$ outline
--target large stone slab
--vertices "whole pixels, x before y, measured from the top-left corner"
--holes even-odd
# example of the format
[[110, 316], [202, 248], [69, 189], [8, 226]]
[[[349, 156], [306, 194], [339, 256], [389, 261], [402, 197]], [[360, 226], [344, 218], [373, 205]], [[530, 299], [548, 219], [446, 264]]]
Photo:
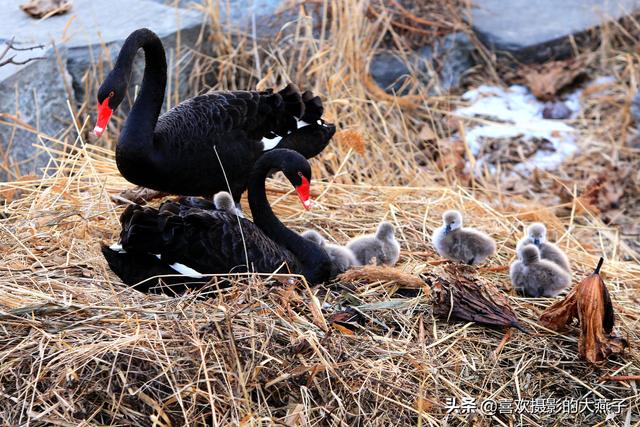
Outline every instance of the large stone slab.
[[[95, 91], [110, 68], [125, 38], [137, 28], [146, 27], [157, 33], [163, 41], [171, 68], [174, 73], [171, 87], [174, 101], [184, 96], [187, 86], [186, 82], [190, 67], [190, 53], [188, 47], [193, 46], [202, 30], [203, 16], [197, 11], [168, 7], [151, 0], [74, 0], [72, 12], [42, 20], [32, 19], [19, 9], [19, 3], [12, 0], [0, 0], [0, 41], [13, 39], [21, 46], [41, 44], [45, 47], [38, 52], [21, 52], [15, 57], [18, 61], [30, 55], [43, 55], [46, 59], [25, 65], [0, 67], [0, 113], [11, 116], [0, 116], [0, 156], [7, 156], [11, 165], [23, 174], [37, 172], [48, 162], [49, 158], [31, 145], [39, 143], [36, 133], [25, 129], [34, 129], [53, 137], [65, 136], [64, 132], [71, 122], [66, 104], [66, 98], [79, 107], [85, 100], [91, 109], [82, 112], [94, 114]], [[143, 66], [142, 53], [134, 68], [131, 91], [139, 81]], [[128, 110], [125, 104], [116, 114], [124, 114]], [[7, 174], [0, 170], [0, 179], [7, 179]], [[181, 88], [180, 93], [174, 94], [176, 86]], [[14, 126], [17, 117], [20, 127]], [[180, 46], [176, 43], [179, 36]]]
[[571, 51], [569, 36], [582, 34], [597, 27], [606, 20], [616, 20], [640, 9], [640, 0], [472, 0], [471, 18], [473, 27], [479, 38], [493, 50], [506, 52], [512, 55], [518, 60], [525, 63], [542, 62], [551, 59], [559, 59], [570, 55]]
[[6, 66], [7, 70], [2, 69], [4, 77], [0, 79], [0, 155], [7, 156], [8, 170], [0, 170], [0, 181], [12, 176], [18, 170], [23, 174], [34, 172], [36, 168], [44, 168], [50, 159], [33, 145], [40, 143], [38, 132], [55, 137], [61, 135], [69, 125], [70, 121], [66, 100], [69, 95], [68, 90], [71, 86], [71, 77], [58, 60], [63, 64], [66, 59], [66, 49], [59, 49], [57, 58], [52, 50], [46, 51], [40, 50], [39, 55], [45, 55], [45, 59], [37, 61], [21, 66]]
[[288, 2], [281, 0], [220, 0], [211, 5], [208, 0], [153, 0], [159, 3], [169, 6], [202, 10], [208, 7], [217, 7], [213, 14], [219, 14], [220, 23], [224, 26], [229, 26], [238, 31], [251, 35], [255, 34], [257, 38], [271, 38], [288, 22], [294, 18], [293, 14], [297, 12], [297, 7], [286, 9], [282, 7]]

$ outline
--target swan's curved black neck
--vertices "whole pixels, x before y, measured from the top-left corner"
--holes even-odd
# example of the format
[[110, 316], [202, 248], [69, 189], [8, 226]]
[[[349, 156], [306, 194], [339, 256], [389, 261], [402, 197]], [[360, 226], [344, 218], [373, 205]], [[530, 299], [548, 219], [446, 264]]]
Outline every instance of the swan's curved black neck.
[[254, 223], [272, 240], [292, 252], [300, 262], [303, 268], [303, 275], [312, 283], [317, 283], [325, 281], [329, 278], [330, 259], [324, 250], [317, 244], [304, 238], [297, 233], [289, 229], [275, 216], [266, 196], [265, 181], [270, 171], [283, 169], [285, 164], [293, 157], [303, 157], [289, 150], [281, 149], [276, 149], [263, 154], [255, 165], [248, 184], [248, 197]]
[[125, 41], [117, 59], [114, 70], [121, 70], [123, 78], [129, 81], [133, 62], [139, 49], [143, 49], [145, 56], [145, 65], [142, 85], [132, 108], [124, 124], [118, 143], [120, 149], [125, 148], [132, 154], [149, 152], [153, 139], [153, 133], [163, 104], [167, 75], [166, 57], [162, 43], [155, 33], [147, 29], [139, 29], [132, 33]]

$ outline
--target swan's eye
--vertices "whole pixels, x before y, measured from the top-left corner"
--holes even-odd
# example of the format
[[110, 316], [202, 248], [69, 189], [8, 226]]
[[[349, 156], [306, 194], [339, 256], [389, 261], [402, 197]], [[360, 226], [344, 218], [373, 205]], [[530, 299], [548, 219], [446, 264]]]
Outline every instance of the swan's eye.
[[299, 177], [303, 177], [303, 173], [299, 171], [298, 170], [298, 175]]
[[110, 91], [108, 95], [109, 98], [112, 98], [115, 94], [115, 92], [114, 91]]

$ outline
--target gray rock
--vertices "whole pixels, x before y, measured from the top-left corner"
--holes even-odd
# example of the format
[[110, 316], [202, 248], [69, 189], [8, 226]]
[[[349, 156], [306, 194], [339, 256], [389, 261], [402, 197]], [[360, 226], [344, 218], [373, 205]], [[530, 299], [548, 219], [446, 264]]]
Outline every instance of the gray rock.
[[[283, 4], [283, 0], [220, 0], [220, 20], [221, 24], [230, 26], [237, 30], [247, 34], [253, 34], [253, 25], [255, 21], [255, 34], [257, 38], [269, 38], [274, 36], [281, 28], [286, 23], [293, 19], [293, 12], [297, 13], [297, 7], [286, 10], [279, 10]], [[204, 6], [207, 6], [208, 0], [152, 0], [165, 5], [174, 7], [200, 9]]]
[[542, 114], [543, 118], [548, 119], [562, 120], [570, 118], [572, 113], [571, 109], [562, 101], [546, 102], [543, 108]]
[[[33, 19], [19, 9], [18, 3], [13, 0], [0, 0], [0, 41], [13, 39], [22, 46], [42, 44], [46, 47], [40, 51], [21, 52], [15, 59], [21, 60], [31, 55], [44, 55], [46, 59], [21, 66], [8, 65], [0, 68], [0, 113], [18, 116], [23, 127], [32, 127], [49, 136], [59, 136], [71, 125], [66, 99], [79, 105], [86, 101], [91, 109], [88, 113], [94, 114], [95, 91], [110, 68], [125, 38], [137, 28], [146, 27], [156, 32], [164, 42], [170, 66], [179, 63], [180, 72], [172, 77], [172, 103], [185, 96], [188, 88], [187, 79], [190, 69], [190, 53], [187, 48], [194, 45], [202, 27], [203, 15], [196, 11], [171, 8], [150, 0], [75, 0], [69, 13], [42, 20]], [[7, 153], [12, 165], [20, 164], [19, 169], [22, 174], [37, 172], [48, 161], [48, 157], [31, 146], [40, 142], [33, 132], [15, 131], [15, 127], [0, 123], [0, 155]], [[142, 53], [135, 67], [131, 87], [140, 82], [143, 66]], [[176, 47], [177, 32], [180, 33], [181, 46]], [[0, 179], [7, 179], [7, 174], [0, 170]], [[177, 80], [181, 91], [174, 96]], [[117, 113], [126, 113], [126, 106]]]
[[[407, 79], [411, 73], [408, 65], [397, 55], [389, 51], [382, 51], [374, 56], [370, 64], [369, 72], [377, 84], [389, 92], [399, 92]], [[411, 55], [409, 62], [415, 62], [416, 58]]]
[[[0, 113], [8, 115], [0, 119], [0, 155], [7, 155], [9, 171], [14, 172], [16, 168], [23, 174], [31, 173], [46, 166], [50, 159], [46, 152], [32, 145], [37, 144], [46, 144], [48, 140], [38, 140], [38, 132], [54, 138], [59, 137], [69, 125], [70, 121], [66, 100], [69, 96], [67, 89], [71, 87], [71, 78], [64, 68], [60, 69], [56, 56], [50, 51], [43, 52], [47, 58], [21, 66], [12, 66], [3, 71], [0, 81]], [[58, 54], [63, 64], [66, 58], [66, 50], [59, 49]], [[0, 170], [0, 180], [4, 180], [11, 175], [5, 170]]]
[[371, 75], [378, 85], [390, 92], [398, 93], [411, 75], [411, 68], [415, 73], [414, 77], [423, 84], [428, 85], [431, 93], [446, 92], [460, 85], [465, 72], [475, 64], [473, 56], [474, 47], [465, 33], [452, 33], [436, 41], [433, 46], [425, 46], [409, 54], [406, 62], [399, 56], [389, 51], [383, 51], [379, 53], [372, 59], [369, 70]]
[[605, 18], [615, 20], [640, 9], [640, 0], [483, 0], [472, 0], [471, 16], [473, 27], [480, 40], [495, 51], [503, 51], [512, 55], [518, 60], [525, 63], [542, 62], [551, 59], [559, 59], [571, 55], [570, 35], [581, 35], [601, 24]]

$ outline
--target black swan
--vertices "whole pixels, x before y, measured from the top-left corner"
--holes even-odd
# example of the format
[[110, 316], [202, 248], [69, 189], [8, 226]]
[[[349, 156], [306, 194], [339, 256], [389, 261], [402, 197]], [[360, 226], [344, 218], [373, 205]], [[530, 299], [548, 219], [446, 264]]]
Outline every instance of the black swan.
[[[249, 178], [249, 202], [254, 222], [220, 211], [186, 207], [175, 202], [165, 202], [159, 209], [130, 205], [121, 216], [122, 229], [119, 244], [111, 247], [103, 246], [102, 251], [111, 269], [127, 284], [145, 292], [155, 285], [155, 280], [138, 283], [153, 276], [181, 273], [189, 277], [186, 281], [200, 283], [208, 281], [202, 274], [220, 274], [251, 271], [269, 273], [286, 264], [280, 271], [301, 274], [311, 283], [321, 283], [331, 278], [331, 262], [327, 253], [317, 244], [304, 238], [281, 223], [273, 212], [266, 197], [265, 182], [268, 173], [273, 169], [282, 171], [295, 188], [305, 208], [310, 208], [310, 191], [311, 169], [305, 158], [294, 150], [276, 149], [266, 153], [258, 159]], [[166, 283], [178, 283], [174, 280]]]
[[[213, 91], [186, 100], [160, 116], [167, 79], [167, 66], [163, 45], [155, 33], [143, 27], [128, 35], [120, 51], [114, 67], [100, 87], [98, 93], [98, 117], [94, 132], [98, 138], [105, 130], [112, 114], [125, 97], [135, 54], [142, 48], [145, 55], [145, 66], [142, 84], [137, 98], [125, 122], [116, 147], [116, 162], [121, 175], [132, 183], [166, 193], [210, 197], [216, 193], [230, 188], [234, 201], [238, 202], [247, 185], [248, 176], [255, 162], [266, 149], [285, 148], [297, 151], [307, 158], [317, 155], [325, 148], [336, 129], [334, 125], [326, 123], [321, 119], [324, 110], [320, 98], [308, 91], [301, 93], [292, 83], [276, 94], [272, 91]], [[229, 185], [227, 185], [220, 162], [224, 168]]]

